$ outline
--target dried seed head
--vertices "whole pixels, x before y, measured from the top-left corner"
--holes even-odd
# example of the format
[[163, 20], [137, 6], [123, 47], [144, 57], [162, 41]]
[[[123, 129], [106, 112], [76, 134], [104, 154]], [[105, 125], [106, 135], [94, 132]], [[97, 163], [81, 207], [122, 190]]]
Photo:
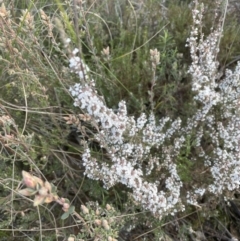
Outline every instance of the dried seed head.
[[10, 16], [10, 12], [8, 11], [7, 10], [3, 2], [0, 8], [0, 17], [5, 18], [6, 18]]
[[110, 53], [109, 46], [107, 48], [103, 48], [103, 51], [102, 49], [101, 53], [104, 57], [108, 57]]
[[39, 194], [40, 195], [46, 197], [49, 193], [48, 194], [48, 189], [45, 187], [41, 187], [38, 192]]
[[52, 188], [51, 184], [47, 181], [45, 181], [44, 186], [48, 191], [50, 194], [52, 189]]
[[18, 191], [19, 194], [25, 196], [30, 196], [36, 194], [37, 191], [31, 188], [24, 188], [26, 189], [22, 189]]
[[33, 30], [34, 28], [34, 18], [32, 14], [30, 13], [28, 9], [24, 10], [22, 10], [22, 17], [21, 15], [20, 20], [28, 29], [29, 30]]
[[157, 68], [155, 67], [159, 64], [160, 60], [160, 52], [156, 49], [152, 50], [151, 48], [150, 51], [150, 57], [152, 64], [152, 68], [155, 69]]
[[37, 184], [40, 184], [38, 185], [43, 186], [43, 182], [40, 178], [36, 177], [25, 171], [22, 171], [23, 181], [26, 186], [30, 188], [34, 188], [33, 189], [37, 188]]
[[34, 199], [34, 201], [33, 206], [37, 206], [43, 204], [45, 199], [45, 197], [40, 195], [36, 195]]

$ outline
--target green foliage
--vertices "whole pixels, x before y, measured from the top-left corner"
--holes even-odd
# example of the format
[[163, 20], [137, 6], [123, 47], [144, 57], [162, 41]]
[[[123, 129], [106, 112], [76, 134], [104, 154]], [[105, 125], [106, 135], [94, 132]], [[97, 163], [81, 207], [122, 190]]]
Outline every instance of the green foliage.
[[189, 53], [190, 52], [186, 51], [185, 43], [186, 45], [186, 40], [189, 36], [191, 29], [192, 19], [191, 8], [189, 8], [189, 4], [188, 1], [171, 0], [169, 3], [167, 14], [167, 18], [169, 21], [169, 27], [168, 25], [169, 30], [173, 37], [176, 43], [178, 51], [183, 54], [186, 62], [187, 64], [190, 60], [189, 55]]
[[[0, 122], [0, 140], [1, 148], [0, 177], [0, 210], [4, 217], [0, 222], [0, 240], [12, 240], [10, 231], [24, 229], [23, 233], [27, 233], [26, 240], [38, 240], [40, 235], [44, 240], [55, 240], [56, 236], [54, 229], [64, 230], [60, 235], [65, 239], [72, 233], [78, 238], [91, 238], [87, 227], [90, 227], [107, 240], [108, 236], [117, 237], [117, 233], [128, 220], [136, 225], [144, 223], [148, 226], [153, 226], [154, 237], [160, 237], [163, 230], [162, 225], [147, 213], [141, 214], [137, 204], [132, 201], [127, 189], [119, 185], [106, 191], [100, 182], [84, 179], [84, 168], [81, 162], [81, 155], [84, 148], [84, 141], [91, 141], [91, 129], [81, 121], [81, 129], [88, 132], [85, 136], [77, 133], [70, 137], [70, 125], [76, 128], [76, 123], [66, 124], [64, 117], [81, 113], [72, 106], [72, 99], [68, 93], [68, 88], [79, 80], [69, 72], [67, 59], [74, 47], [79, 47], [82, 56], [92, 71], [91, 76], [96, 80], [99, 93], [104, 96], [108, 106], [114, 109], [120, 100], [126, 99], [129, 115], [139, 116], [143, 112], [150, 113], [150, 101], [148, 93], [151, 89], [151, 81], [153, 77], [149, 53], [150, 49], [157, 48], [160, 53], [160, 61], [155, 74], [156, 84], [153, 89], [154, 95], [154, 111], [158, 119], [168, 116], [174, 119], [180, 116], [184, 123], [199, 107], [192, 101], [191, 80], [186, 72], [190, 62], [189, 51], [185, 46], [186, 40], [190, 33], [192, 20], [190, 1], [170, 0], [164, 5], [159, 0], [143, 1], [85, 1], [82, 6], [75, 6], [82, 1], [63, 1], [57, 0], [50, 4], [46, 0], [34, 1], [3, 1], [10, 15], [6, 17], [1, 15], [0, 34], [0, 44], [1, 64], [0, 71], [1, 81], [0, 96], [1, 112], [0, 117], [9, 116], [14, 120], [14, 124]], [[15, 191], [19, 188], [21, 177], [20, 170], [27, 170], [45, 178], [56, 185], [60, 194], [71, 201], [69, 210], [64, 213], [59, 204], [47, 204], [38, 210], [34, 209], [29, 199], [17, 196]], [[226, 66], [234, 67], [240, 51], [239, 20], [235, 12], [227, 15], [225, 22], [219, 57], [220, 69], [224, 70]], [[193, 164], [189, 159], [196, 151], [193, 135], [186, 137], [185, 145], [177, 159], [177, 167], [181, 180], [187, 185], [191, 185], [195, 172], [202, 171], [202, 159]], [[113, 218], [110, 232], [95, 224], [96, 208], [100, 209], [103, 215], [99, 219]], [[74, 225], [79, 225], [74, 216], [78, 211], [82, 215], [87, 223], [83, 232], [74, 230]], [[206, 9], [203, 32], [207, 34], [213, 23], [212, 13]], [[179, 237], [185, 240], [189, 233], [190, 225], [180, 222]], [[91, 214], [81, 213], [81, 204], [90, 200], [97, 201], [102, 207], [87, 203]], [[99, 159], [104, 158], [104, 150], [96, 144], [93, 149]], [[122, 212], [105, 210], [108, 202]], [[38, 229], [41, 225], [43, 232], [29, 233], [26, 229]], [[191, 220], [197, 230], [205, 220], [201, 215], [200, 222], [196, 224]], [[68, 36], [72, 41], [67, 48], [65, 41]], [[209, 134], [205, 133], [206, 147], [211, 146], [207, 141]], [[198, 181], [208, 182], [207, 174]], [[159, 174], [157, 170], [151, 178], [154, 181]], [[104, 55], [103, 51], [109, 47], [109, 56]], [[213, 9], [212, 1], [206, 1], [209, 5], [209, 9]], [[215, 214], [223, 220], [224, 213]], [[64, 224], [73, 227], [65, 230]], [[127, 212], [131, 212], [132, 218], [128, 217]], [[187, 213], [192, 212], [194, 208], [190, 208]], [[24, 235], [19, 230], [18, 235]], [[45, 16], [39, 9], [44, 10]]]
[[192, 179], [191, 175], [192, 171], [192, 168], [194, 164], [190, 159], [189, 156], [191, 155], [192, 151], [193, 144], [190, 136], [187, 136], [184, 147], [181, 151], [179, 157], [178, 155], [177, 167], [179, 175], [181, 179], [184, 183], [190, 183], [190, 182]]
[[226, 23], [224, 27], [223, 38], [222, 36], [220, 47], [219, 59], [223, 66], [225, 67], [227, 66], [228, 68], [234, 66], [239, 59], [240, 48], [239, 42], [240, 44], [239, 33], [240, 29], [239, 24], [239, 19], [234, 15], [232, 15], [227, 17]]

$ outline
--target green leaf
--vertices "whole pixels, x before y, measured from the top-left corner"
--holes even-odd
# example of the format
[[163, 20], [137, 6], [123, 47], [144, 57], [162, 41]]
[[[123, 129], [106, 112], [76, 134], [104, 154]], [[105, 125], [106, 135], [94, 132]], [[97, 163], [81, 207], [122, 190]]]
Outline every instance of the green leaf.
[[62, 220], [64, 220], [68, 218], [69, 216], [69, 212], [65, 212], [61, 217]]
[[72, 214], [75, 210], [75, 206], [70, 206], [70, 207], [68, 211], [69, 214]]

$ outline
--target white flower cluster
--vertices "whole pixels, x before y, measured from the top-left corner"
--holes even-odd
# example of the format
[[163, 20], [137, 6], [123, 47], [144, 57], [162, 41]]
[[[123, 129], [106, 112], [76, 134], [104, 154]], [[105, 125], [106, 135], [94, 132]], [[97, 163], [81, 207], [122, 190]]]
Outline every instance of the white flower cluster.
[[76, 48], [75, 48], [72, 53], [73, 56], [70, 58], [69, 62], [69, 66], [73, 72], [79, 75], [80, 80], [88, 80], [89, 78], [88, 72], [90, 71], [90, 70], [86, 64], [82, 61], [80, 57], [76, 56], [76, 54], [80, 51]]
[[[106, 106], [103, 98], [98, 95], [94, 87], [94, 81], [89, 78], [89, 69], [77, 55], [78, 51], [74, 49], [73, 56], [70, 60], [70, 69], [79, 76], [81, 83], [78, 83], [71, 87], [69, 91], [74, 98], [74, 105], [78, 106], [88, 114], [97, 126], [98, 131], [94, 135], [94, 139], [99, 142], [99, 146], [107, 152], [105, 162], [101, 162], [92, 156], [90, 148], [86, 148], [82, 158], [85, 169], [85, 175], [92, 179], [103, 181], [106, 188], [110, 188], [117, 183], [122, 183], [133, 190], [133, 196], [136, 201], [142, 204], [145, 209], [149, 210], [155, 215], [159, 217], [167, 213], [173, 213], [184, 208], [179, 197], [182, 184], [176, 170], [176, 165], [172, 160], [173, 156], [166, 147], [164, 153], [165, 161], [160, 161], [158, 157], [151, 156], [151, 147], [161, 148], [166, 140], [171, 139], [174, 134], [181, 128], [181, 120], [179, 119], [172, 121], [168, 117], [160, 120], [157, 125], [154, 114], [151, 114], [148, 119], [144, 113], [137, 120], [127, 115], [126, 106], [124, 101], [120, 101], [118, 111], [114, 111]], [[146, 180], [145, 176], [150, 175], [155, 166], [160, 170], [164, 168], [169, 177], [164, 176], [155, 182], [151, 183]], [[165, 187], [166, 191], [158, 190], [160, 180], [165, 181]], [[144, 171], [142, 166], [144, 161], [148, 161], [148, 165]], [[178, 151], [183, 142], [179, 139], [176, 143], [178, 143]], [[166, 128], [166, 123], [170, 123], [170, 127]], [[175, 155], [177, 155], [177, 151], [175, 151]], [[177, 203], [179, 207], [176, 208]]]
[[[125, 131], [127, 118], [126, 106], [124, 101], [120, 101], [118, 111], [116, 114], [111, 108], [107, 108], [102, 98], [98, 96], [96, 91], [93, 86], [95, 85], [93, 80], [91, 80], [90, 84], [82, 81], [84, 83], [78, 83], [71, 87], [69, 90], [71, 94], [74, 98], [74, 106], [78, 106], [82, 109], [86, 111], [96, 122], [100, 123], [101, 127], [105, 132], [101, 134], [107, 135], [108, 139], [108, 142], [113, 143], [122, 143], [123, 140], [122, 137], [123, 132]], [[77, 56], [78, 51], [76, 48], [73, 52], [73, 56], [70, 60], [70, 67], [72, 71], [79, 75], [80, 80], [89, 80], [89, 69], [87, 65]]]
[[[196, 8], [193, 11], [193, 25], [191, 35], [187, 41], [191, 51], [192, 63], [188, 71], [192, 77], [192, 89], [195, 94], [195, 100], [202, 104], [198, 111], [189, 121], [187, 127], [184, 129], [186, 133], [190, 133], [193, 129], [198, 130], [196, 144], [201, 150], [198, 155], [199, 159], [204, 160], [205, 166], [209, 168], [212, 178], [212, 183], [203, 187], [199, 187], [188, 193], [187, 199], [189, 203], [197, 205], [197, 198], [202, 195], [206, 190], [216, 195], [222, 194], [226, 191], [232, 191], [239, 188], [240, 182], [239, 172], [240, 170], [240, 128], [240, 114], [239, 110], [240, 92], [240, 63], [237, 64], [234, 72], [227, 70], [223, 79], [218, 84], [218, 64], [216, 57], [219, 50], [218, 44], [222, 31], [220, 27], [215, 30], [212, 29], [210, 34], [205, 39], [200, 29], [202, 25], [202, 20], [203, 4], [198, 10], [199, 4], [195, 4]], [[212, 149], [211, 152], [205, 150], [201, 143], [205, 135], [209, 136], [208, 142]], [[219, 113], [217, 117], [215, 113]], [[204, 131], [203, 127], [206, 127]]]
[[[178, 161], [181, 149], [186, 145], [186, 137], [195, 132], [195, 147], [199, 150], [194, 157], [189, 157], [192, 163], [201, 160], [207, 171], [208, 178], [212, 183], [203, 184], [197, 183], [188, 191], [185, 198], [189, 204], [198, 205], [197, 200], [206, 192], [218, 195], [223, 193], [227, 190], [231, 191], [239, 187], [240, 183], [240, 140], [240, 114], [239, 109], [240, 101], [240, 62], [234, 72], [227, 70], [224, 80], [217, 84], [218, 72], [218, 64], [216, 57], [218, 51], [218, 42], [222, 32], [220, 28], [211, 31], [210, 35], [205, 38], [201, 32], [203, 7], [201, 4], [200, 9], [196, 7], [193, 11], [193, 26], [190, 38], [187, 40], [193, 62], [188, 70], [192, 77], [192, 90], [195, 94], [194, 99], [199, 108], [197, 112], [183, 125], [180, 119], [171, 120], [168, 116], [157, 121], [152, 113], [148, 117], [143, 113], [138, 119], [128, 116], [125, 102], [121, 101], [116, 111], [107, 107], [103, 97], [99, 96], [95, 88], [94, 80], [90, 80], [89, 69], [80, 57], [76, 56], [78, 50], [74, 49], [70, 64], [71, 70], [79, 76], [81, 82], [70, 87], [70, 92], [74, 99], [74, 105], [79, 107], [89, 115], [97, 130], [92, 136], [104, 150], [104, 157], [98, 158], [92, 153], [90, 145], [86, 147], [82, 157], [85, 168], [85, 175], [92, 179], [103, 181], [106, 188], [110, 188], [117, 183], [121, 183], [132, 189], [134, 199], [142, 205], [146, 210], [150, 210], [155, 216], [161, 217], [167, 214], [173, 214], [180, 210], [185, 210], [180, 195], [183, 184], [177, 171]], [[150, 182], [148, 177], [153, 171], [159, 178]], [[208, 146], [203, 144], [205, 136], [209, 137]], [[216, 115], [215, 107], [220, 114]], [[157, 154], [151, 150], [158, 150]]]
[[102, 180], [104, 183], [106, 188], [109, 188], [117, 183], [121, 183], [125, 185], [133, 190], [133, 198], [143, 206], [146, 210], [150, 210], [155, 216], [160, 217], [164, 215], [169, 213], [173, 214], [180, 210], [184, 210], [184, 206], [181, 204], [179, 196], [180, 196], [180, 189], [182, 186], [182, 182], [181, 182], [176, 170], [176, 166], [171, 159], [166, 156], [166, 160], [164, 162], [161, 166], [168, 170], [170, 176], [165, 179], [165, 187], [167, 191], [158, 190], [159, 182], [161, 180], [161, 176], [157, 182], [151, 183], [145, 180], [144, 179], [142, 168], [136, 167], [130, 158], [126, 159], [123, 152], [120, 154], [112, 154], [111, 157], [112, 164], [110, 165], [106, 163], [99, 163], [95, 158], [91, 157], [90, 150], [86, 149], [83, 155], [83, 162], [85, 166], [85, 175], [92, 179], [98, 180]]
[[189, 73], [191, 74], [192, 78], [192, 89], [196, 94], [194, 98], [202, 103], [211, 103], [211, 105], [216, 105], [219, 100], [219, 95], [215, 90], [216, 86], [217, 86], [215, 82], [218, 64], [216, 60], [216, 56], [219, 51], [217, 43], [221, 35], [221, 31], [220, 28], [216, 30], [212, 30], [210, 34], [204, 40], [204, 35], [201, 33], [199, 37], [199, 33], [203, 24], [202, 22], [204, 6], [201, 4], [199, 9], [199, 4], [195, 3], [195, 9], [192, 11], [193, 15], [193, 23], [192, 30], [190, 36], [187, 40], [187, 46], [189, 46], [192, 60], [192, 63], [189, 69]]

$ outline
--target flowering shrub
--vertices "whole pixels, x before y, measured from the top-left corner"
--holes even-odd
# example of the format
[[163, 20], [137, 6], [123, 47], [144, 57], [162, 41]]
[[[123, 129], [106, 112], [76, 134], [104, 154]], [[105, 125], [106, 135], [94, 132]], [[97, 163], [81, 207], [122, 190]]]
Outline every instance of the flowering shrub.
[[[70, 60], [70, 67], [74, 72], [78, 74], [82, 83], [71, 87], [70, 92], [75, 99], [74, 105], [86, 111], [91, 118], [90, 122], [97, 127], [97, 131], [93, 138], [98, 141], [100, 147], [107, 151], [107, 161], [99, 163], [97, 159], [91, 156], [91, 151], [86, 141], [86, 147], [82, 157], [85, 168], [85, 174], [90, 178], [103, 181], [106, 188], [110, 188], [115, 184], [119, 182], [133, 189], [133, 196], [135, 200], [141, 203], [145, 209], [150, 210], [157, 216], [169, 211], [173, 213], [177, 210], [175, 205], [179, 203], [180, 188], [182, 184], [176, 171], [176, 164], [172, 162], [167, 148], [165, 151], [165, 161], [160, 163], [158, 157], [151, 156], [151, 148], [155, 147], [160, 148], [166, 140], [170, 139], [175, 132], [180, 129], [181, 119], [174, 120], [170, 125], [170, 128], [166, 128], [166, 124], [170, 122], [170, 118], [163, 118], [158, 126], [152, 113], [148, 119], [144, 113], [137, 120], [127, 115], [125, 102], [120, 101], [118, 110], [115, 112], [104, 104], [103, 98], [98, 96], [94, 86], [94, 80], [89, 80], [88, 69], [79, 57], [75, 57], [76, 50], [73, 50], [73, 56]], [[144, 172], [149, 175], [154, 167], [154, 163], [159, 169], [164, 168], [169, 171], [170, 177], [165, 180], [168, 191], [158, 191], [157, 187], [159, 180], [152, 184], [144, 179]], [[146, 159], [149, 164], [145, 171], [141, 167]], [[180, 144], [184, 139], [180, 139], [176, 143], [176, 150], [180, 148]], [[181, 204], [179, 208], [184, 208]]]
[[[136, 240], [142, 237], [147, 240], [171, 240], [205, 239], [224, 239], [223, 233], [230, 237], [238, 218], [240, 212], [237, 205], [239, 182], [239, 81], [240, 65], [233, 56], [239, 51], [238, 21], [225, 16], [228, 0], [221, 10], [220, 0], [208, 2], [208, 10], [196, 1], [188, 5], [187, 1], [170, 0], [134, 1], [129, 0], [117, 1], [57, 1], [49, 5], [40, 0], [28, 6], [20, 1], [3, 1], [0, 6], [1, 96], [0, 116], [1, 172], [0, 198], [1, 204], [0, 212], [4, 214], [0, 222], [0, 237], [21, 240], [94, 240]], [[236, 67], [225, 71], [225, 66]], [[19, 181], [22, 172], [23, 182]], [[232, 7], [231, 14], [235, 11]]]
[[[141, 204], [144, 209], [149, 210], [156, 216], [160, 218], [165, 215], [184, 210], [186, 202], [191, 204], [198, 205], [197, 199], [205, 193], [216, 195], [222, 194], [230, 196], [229, 192], [239, 187], [240, 181], [238, 175], [240, 170], [239, 153], [239, 84], [240, 62], [234, 71], [227, 70], [224, 78], [219, 79], [217, 56], [219, 44], [222, 32], [221, 23], [206, 37], [201, 33], [203, 6], [194, 1], [196, 6], [193, 11], [193, 24], [191, 33], [187, 43], [189, 47], [192, 60], [189, 70], [192, 80], [193, 104], [198, 107], [198, 111], [183, 124], [181, 118], [173, 119], [167, 116], [159, 119], [152, 110], [149, 116], [143, 113], [137, 118], [128, 115], [125, 101], [120, 102], [117, 110], [107, 107], [102, 96], [97, 93], [95, 82], [91, 77], [89, 68], [77, 54], [78, 50], [74, 50], [70, 59], [70, 69], [79, 76], [80, 82], [70, 87], [69, 91], [74, 99], [74, 106], [78, 106], [86, 113], [89, 118], [88, 122], [93, 126], [95, 130], [92, 137], [106, 154], [103, 159], [96, 157], [88, 142], [84, 143], [85, 149], [82, 158], [86, 176], [92, 179], [103, 181], [105, 187], [109, 188], [118, 183], [122, 183], [132, 190], [132, 194], [135, 201]], [[185, 197], [181, 193], [183, 183], [178, 173], [178, 163], [181, 150], [186, 146], [188, 135], [193, 138], [195, 155], [189, 158], [195, 167], [202, 163], [200, 178], [207, 177], [208, 181], [204, 183], [191, 181], [192, 188], [189, 188]], [[150, 50], [152, 65], [153, 72], [159, 63], [160, 53], [156, 50]], [[154, 87], [157, 83], [153, 80], [150, 96], [151, 103], [153, 103], [153, 95]], [[207, 150], [204, 140], [208, 136], [208, 146], [211, 146], [211, 151]], [[155, 180], [149, 181], [152, 173], [154, 173]]]

